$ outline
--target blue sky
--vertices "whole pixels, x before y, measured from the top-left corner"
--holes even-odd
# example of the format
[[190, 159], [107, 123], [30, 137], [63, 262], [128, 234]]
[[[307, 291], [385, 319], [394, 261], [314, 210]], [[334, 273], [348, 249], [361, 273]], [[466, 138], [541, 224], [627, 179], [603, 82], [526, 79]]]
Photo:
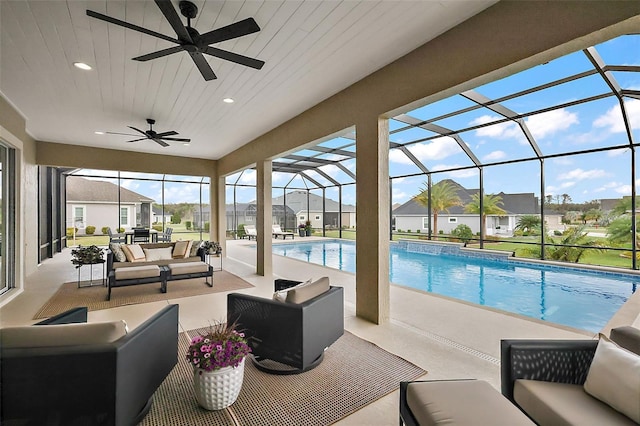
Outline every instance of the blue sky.
[[[610, 97], [576, 105], [566, 105], [560, 108], [527, 116], [524, 122], [544, 156], [628, 144], [620, 106], [616, 98]], [[451, 117], [432, 120], [476, 104], [459, 94], [405, 113], [415, 118], [430, 121], [444, 128], [458, 130], [484, 124], [488, 126], [459, 133], [460, 138], [483, 164], [534, 157], [534, 152], [518, 125], [511, 121], [495, 123], [503, 117], [490, 110], [482, 108]], [[569, 194], [575, 203], [606, 198], [618, 198], [631, 194], [630, 149], [625, 149], [545, 159], [545, 194], [555, 196]], [[408, 150], [431, 171], [443, 171], [432, 175], [434, 183], [444, 179], [453, 179], [468, 188], [479, 188], [479, 174], [476, 168], [453, 171], [445, 171], [474, 164], [451, 137], [439, 137], [426, 129], [416, 128], [393, 133], [406, 125], [391, 118], [389, 122], [392, 142], [407, 145]], [[587, 57], [580, 51], [473, 89], [491, 100], [594, 69]], [[599, 75], [591, 75], [581, 79], [501, 102], [503, 106], [519, 114], [527, 114], [611, 91]], [[540, 196], [540, 163], [536, 160], [498, 166], [485, 167], [483, 179], [486, 193], [504, 192], [509, 193], [531, 192]], [[606, 65], [627, 65], [640, 66], [640, 35], [619, 37], [594, 47]], [[419, 192], [427, 176], [411, 176], [393, 179], [392, 203], [404, 203]], [[165, 188], [165, 203], [197, 202], [201, 199], [197, 186], [180, 183], [166, 183]], [[391, 178], [419, 173], [419, 169], [399, 149], [391, 149], [389, 167]], [[635, 141], [640, 143], [640, 100], [625, 97], [624, 101]], [[123, 180], [124, 186], [161, 202], [161, 183]], [[623, 90], [640, 90], [640, 72], [612, 71], [612, 75]], [[273, 173], [273, 185], [295, 189], [306, 188], [307, 184], [301, 178], [285, 173]], [[318, 155], [317, 151], [303, 150], [295, 153], [342, 161], [342, 166], [355, 174], [355, 160], [330, 154]], [[355, 151], [354, 140], [346, 138], [335, 138], [319, 144], [326, 147]], [[226, 178], [228, 183], [237, 182], [242, 185], [255, 185], [255, 171], [249, 170]], [[354, 182], [350, 175], [330, 164], [321, 169], [340, 183]], [[255, 200], [255, 188], [238, 186], [235, 191], [238, 203]], [[355, 185], [343, 186], [342, 196], [344, 204], [355, 204]], [[311, 171], [308, 175], [322, 184], [331, 183], [318, 173]], [[337, 201], [337, 189], [329, 188], [326, 196]], [[233, 202], [233, 189], [227, 188], [227, 202]], [[273, 197], [282, 195], [282, 189], [275, 189]], [[424, 138], [433, 139], [413, 144], [408, 143]]]

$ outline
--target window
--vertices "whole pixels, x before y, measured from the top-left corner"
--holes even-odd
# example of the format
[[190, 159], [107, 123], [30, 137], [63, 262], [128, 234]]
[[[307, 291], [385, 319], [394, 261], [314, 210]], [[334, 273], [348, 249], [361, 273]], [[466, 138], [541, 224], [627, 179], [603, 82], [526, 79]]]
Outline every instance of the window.
[[129, 208], [130, 207], [126, 206], [124, 207], [120, 207], [120, 226], [122, 227], [126, 227], [130, 226], [129, 221]]
[[449, 217], [448, 219], [448, 223], [458, 223], [458, 218], [456, 217]]
[[16, 202], [15, 187], [16, 187], [15, 166], [15, 150], [4, 146], [0, 144], [0, 294], [15, 286], [15, 266], [16, 262], [15, 255], [15, 211], [14, 207]]
[[303, 215], [299, 217], [300, 222], [301, 221], [305, 221], [306, 216], [303, 216]]
[[83, 206], [74, 205], [72, 208], [72, 215], [73, 223], [74, 227], [79, 228], [85, 228], [86, 214], [86, 208], [87, 207]]
[[320, 220], [321, 219], [320, 215], [316, 215], [315, 218], [315, 220]]
[[423, 217], [422, 220], [422, 229], [429, 229], [429, 218], [427, 217]]

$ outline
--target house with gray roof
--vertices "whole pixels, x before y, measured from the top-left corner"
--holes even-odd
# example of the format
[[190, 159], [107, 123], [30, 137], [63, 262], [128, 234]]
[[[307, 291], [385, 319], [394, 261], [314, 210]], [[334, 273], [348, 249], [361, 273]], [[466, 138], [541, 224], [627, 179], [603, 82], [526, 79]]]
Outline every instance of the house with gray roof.
[[145, 196], [129, 190], [107, 181], [96, 180], [73, 176], [68, 176], [66, 182], [66, 205], [67, 227], [77, 227], [79, 234], [84, 234], [87, 226], [95, 226], [97, 235], [101, 233], [101, 227], [109, 226], [114, 232], [120, 227], [130, 229], [135, 226], [142, 226], [149, 227], [153, 220], [151, 207], [154, 200]]
[[[538, 198], [532, 193], [521, 193], [509, 194], [501, 192], [497, 194], [502, 200], [501, 208], [507, 212], [503, 215], [487, 215], [487, 235], [498, 235], [511, 236], [520, 217], [526, 215], [540, 215], [540, 206]], [[470, 227], [474, 233], [480, 232], [481, 223], [479, 215], [465, 212], [464, 207], [472, 201], [472, 196], [478, 193], [479, 189], [469, 189], [465, 188], [453, 180], [447, 180], [455, 189], [463, 205], [450, 207], [448, 212], [438, 212], [438, 232], [449, 233], [459, 225], [464, 224]], [[427, 207], [417, 202], [414, 197], [392, 210], [393, 229], [398, 230], [428, 233], [429, 215]], [[562, 214], [545, 208], [545, 223], [548, 231], [563, 230], [564, 226], [561, 221]], [[433, 223], [433, 215], [431, 215], [431, 223]]]
[[[337, 229], [340, 224], [344, 227], [351, 228], [355, 227], [356, 223], [356, 209], [354, 205], [347, 204], [343, 204], [340, 210], [340, 203], [329, 198], [324, 199], [320, 196], [313, 193], [302, 190], [297, 190], [285, 194], [285, 195], [273, 198], [272, 205], [283, 205], [285, 204], [295, 212], [298, 224], [303, 223], [310, 219], [313, 229], [322, 229], [323, 225], [327, 228]], [[341, 217], [341, 222], [337, 219]]]

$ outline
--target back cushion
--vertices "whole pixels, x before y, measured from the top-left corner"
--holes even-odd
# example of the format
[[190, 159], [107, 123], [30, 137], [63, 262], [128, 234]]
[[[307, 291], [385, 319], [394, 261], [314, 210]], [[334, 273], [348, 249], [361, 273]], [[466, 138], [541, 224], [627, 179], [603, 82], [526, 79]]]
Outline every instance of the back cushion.
[[172, 257], [175, 258], [185, 258], [189, 255], [192, 242], [191, 240], [188, 240], [184, 241], [178, 241], [176, 242], [172, 253]]
[[307, 301], [329, 290], [330, 286], [329, 279], [328, 277], [323, 277], [315, 281], [306, 285], [294, 287], [287, 292], [286, 302], [299, 304]]
[[122, 248], [128, 262], [142, 262], [146, 261], [145, 253], [139, 244], [133, 244], [129, 245], [123, 245]]
[[126, 322], [120, 321], [50, 325], [12, 327], [0, 329], [0, 340], [4, 348], [25, 348], [66, 346], [96, 344], [114, 342], [127, 334], [127, 327]]
[[168, 260], [172, 259], [172, 247], [167, 247], [165, 248], [147, 249], [143, 248], [145, 255], [146, 261]]

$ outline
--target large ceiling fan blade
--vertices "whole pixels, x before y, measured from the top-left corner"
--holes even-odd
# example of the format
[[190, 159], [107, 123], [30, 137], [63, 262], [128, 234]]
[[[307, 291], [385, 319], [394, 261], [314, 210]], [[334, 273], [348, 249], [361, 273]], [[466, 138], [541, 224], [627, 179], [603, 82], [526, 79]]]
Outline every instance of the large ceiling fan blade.
[[155, 136], [158, 138], [163, 138], [166, 136], [172, 136], [177, 135], [179, 134], [175, 131], [166, 131], [168, 132], [158, 133]]
[[127, 141], [128, 143], [131, 142], [136, 142], [146, 140], [150, 138], [145, 138], [147, 137], [133, 140]]
[[160, 139], [156, 138], [153, 138], [151, 139], [160, 145], [164, 147], [170, 146], [169, 145], [169, 144]]
[[207, 81], [209, 81], [217, 78], [215, 74], [208, 63], [205, 58], [201, 53], [197, 52], [188, 52], [196, 65], [200, 71], [203, 77]]
[[179, 43], [179, 40], [151, 30], [132, 24], [126, 22], [121, 20], [104, 15], [100, 13], [89, 10], [86, 10], [86, 14], [91, 17], [99, 19], [104, 21], [122, 26], [126, 28], [134, 30], [175, 43]]
[[146, 137], [148, 137], [147, 133], [146, 132], [134, 127], [130, 126], [127, 126], [130, 128], [140, 133]]
[[178, 138], [164, 137], [161, 139], [173, 141], [186, 142], [190, 142], [191, 140], [192, 139], [184, 138]]
[[241, 55], [209, 46], [204, 51], [204, 53], [246, 66], [254, 68], [260, 70], [266, 62], [252, 58]]
[[180, 46], [176, 46], [158, 51], [132, 58], [133, 60], [140, 61], [146, 61], [158, 58], [165, 56], [182, 51], [184, 47]]
[[104, 133], [109, 134], [122, 135], [133, 136], [137, 136], [137, 135], [125, 133], [115, 132], [108, 132], [108, 131]]
[[200, 40], [207, 44], [207, 45], [233, 39], [260, 31], [260, 28], [253, 18], [248, 18], [243, 20], [209, 32], [200, 35]]
[[167, 20], [178, 36], [179, 40], [190, 43], [194, 43], [192, 39], [181, 20], [171, 2], [171, 0], [155, 0], [155, 2]]

